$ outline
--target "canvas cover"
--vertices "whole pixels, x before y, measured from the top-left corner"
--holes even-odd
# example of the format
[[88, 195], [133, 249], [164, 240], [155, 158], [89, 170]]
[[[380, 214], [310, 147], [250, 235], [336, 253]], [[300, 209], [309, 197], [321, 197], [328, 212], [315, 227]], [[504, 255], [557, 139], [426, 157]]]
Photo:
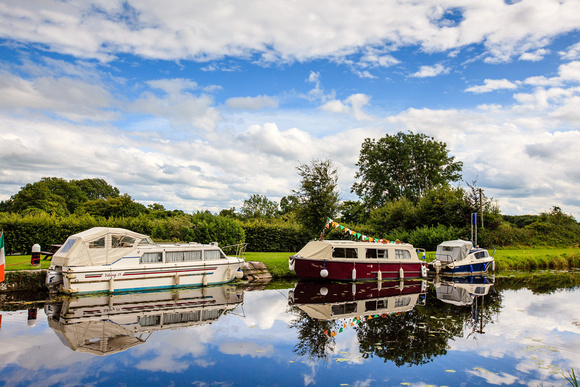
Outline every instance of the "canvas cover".
[[[94, 266], [110, 264], [127, 255], [134, 251], [138, 245], [144, 241], [150, 241], [148, 236], [124, 229], [120, 228], [95, 227], [70, 236], [60, 249], [53, 256], [51, 262], [53, 266]], [[122, 240], [124, 243], [117, 243]]]
[[312, 259], [327, 259], [332, 257], [332, 245], [326, 242], [322, 241], [311, 241], [304, 246], [296, 255], [303, 258]]
[[49, 320], [49, 325], [55, 332], [63, 344], [77, 352], [85, 352], [100, 356], [108, 355], [121, 352], [136, 345], [142, 344], [144, 340], [135, 336], [131, 331], [124, 327], [107, 320], [96, 321], [92, 321], [70, 324]]
[[436, 259], [442, 261], [440, 262], [449, 263], [461, 260], [466, 258], [472, 248], [473, 245], [471, 241], [458, 240], [444, 242], [437, 246]]
[[457, 306], [465, 306], [472, 305], [475, 297], [471, 294], [464, 288], [446, 284], [442, 284], [436, 288], [436, 294], [438, 299], [446, 303], [451, 304]]

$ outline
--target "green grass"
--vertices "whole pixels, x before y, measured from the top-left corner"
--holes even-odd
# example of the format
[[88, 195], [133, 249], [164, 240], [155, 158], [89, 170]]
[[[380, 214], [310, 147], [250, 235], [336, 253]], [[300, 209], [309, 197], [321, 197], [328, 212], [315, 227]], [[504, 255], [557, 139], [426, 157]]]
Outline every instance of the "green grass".
[[[525, 270], [548, 269], [563, 269], [576, 268], [580, 267], [580, 248], [525, 248], [517, 249], [513, 248], [497, 250], [495, 254], [496, 270]], [[245, 252], [245, 259], [248, 261], [256, 261], [263, 262], [268, 268], [273, 277], [278, 278], [284, 278], [293, 277], [294, 273], [289, 271], [288, 266], [288, 257], [296, 252]], [[30, 270], [38, 268], [30, 265], [30, 255], [24, 255], [20, 256], [6, 256], [6, 270]], [[44, 269], [48, 268], [50, 261], [41, 259], [41, 268]]]
[[[37, 266], [33, 266], [30, 264], [31, 260], [31, 255], [14, 255], [10, 256], [5, 256], [5, 271], [30, 270], [36, 270], [40, 268]], [[41, 269], [47, 269], [50, 264], [50, 260], [43, 260], [44, 256], [41, 254], [40, 264], [41, 262]]]

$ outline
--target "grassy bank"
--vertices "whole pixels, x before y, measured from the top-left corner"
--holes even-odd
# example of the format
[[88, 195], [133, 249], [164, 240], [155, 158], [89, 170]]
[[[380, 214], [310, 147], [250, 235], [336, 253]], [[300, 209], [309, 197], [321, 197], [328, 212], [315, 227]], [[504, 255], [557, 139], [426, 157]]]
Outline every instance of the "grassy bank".
[[[548, 269], [559, 269], [580, 268], [580, 248], [522, 248], [520, 249], [503, 249], [495, 251], [496, 270], [525, 270]], [[296, 252], [246, 252], [246, 260], [263, 262], [268, 268], [274, 278], [284, 278], [293, 277], [294, 273], [289, 271], [288, 266], [288, 257]], [[30, 255], [22, 255], [18, 256], [6, 256], [6, 271], [39, 269], [30, 265]], [[50, 261], [41, 259], [41, 268], [44, 269], [48, 268]]]

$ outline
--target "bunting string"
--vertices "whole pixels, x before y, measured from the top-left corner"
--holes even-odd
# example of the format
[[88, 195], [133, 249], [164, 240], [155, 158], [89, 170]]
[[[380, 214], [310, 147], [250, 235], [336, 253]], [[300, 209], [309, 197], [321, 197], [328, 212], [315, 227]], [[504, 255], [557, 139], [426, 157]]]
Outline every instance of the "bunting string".
[[340, 231], [344, 234], [348, 234], [351, 239], [363, 241], [367, 242], [384, 243], [402, 243], [398, 240], [394, 241], [390, 241], [386, 239], [381, 239], [370, 237], [349, 229], [335, 221], [327, 217], [327, 222], [325, 226], [320, 235], [319, 240], [323, 240], [325, 233], [331, 229], [331, 228], [336, 229]]

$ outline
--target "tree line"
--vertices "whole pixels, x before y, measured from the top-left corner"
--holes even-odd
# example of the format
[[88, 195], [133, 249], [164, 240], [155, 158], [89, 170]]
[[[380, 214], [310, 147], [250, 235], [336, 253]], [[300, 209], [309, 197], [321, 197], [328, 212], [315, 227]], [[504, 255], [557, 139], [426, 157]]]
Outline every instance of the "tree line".
[[[257, 193], [246, 199], [240, 209], [233, 208], [221, 210], [218, 214], [195, 215], [206, 222], [211, 217], [231, 219], [245, 231], [242, 235], [234, 231], [240, 241], [250, 240], [254, 251], [294, 251], [308, 240], [317, 237], [330, 217], [362, 233], [378, 238], [403, 240], [431, 250], [444, 239], [469, 239], [471, 213], [478, 213], [480, 221], [479, 242], [485, 246], [530, 245], [562, 246], [577, 245], [580, 238], [580, 225], [572, 216], [565, 214], [555, 205], [551, 211], [535, 215], [514, 216], [502, 215], [496, 202], [477, 186], [477, 182], [466, 183], [466, 188], [452, 185], [461, 181], [462, 163], [449, 154], [446, 144], [422, 134], [400, 132], [377, 140], [368, 138], [362, 144], [355, 176], [356, 180], [351, 189], [361, 200], [342, 201], [338, 187], [339, 174], [331, 159], [315, 160], [297, 165], [296, 171], [300, 178], [299, 186], [278, 202]], [[180, 234], [159, 231], [180, 222], [193, 227], [192, 215], [180, 210], [166, 210], [163, 205], [156, 203], [146, 206], [137, 202], [102, 179], [65, 180], [57, 177], [46, 177], [37, 182], [27, 184], [9, 199], [0, 203], [0, 226], [9, 214], [30, 219], [48, 214], [53, 217], [88, 217], [102, 223], [116, 219], [138, 218], [156, 220], [157, 238], [189, 241], [193, 235], [182, 226]], [[326, 237], [343, 238], [337, 230]], [[276, 238], [285, 242], [277, 243]], [[165, 221], [166, 226], [158, 226]]]

